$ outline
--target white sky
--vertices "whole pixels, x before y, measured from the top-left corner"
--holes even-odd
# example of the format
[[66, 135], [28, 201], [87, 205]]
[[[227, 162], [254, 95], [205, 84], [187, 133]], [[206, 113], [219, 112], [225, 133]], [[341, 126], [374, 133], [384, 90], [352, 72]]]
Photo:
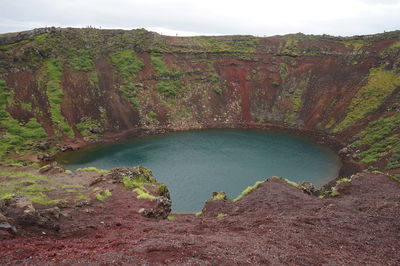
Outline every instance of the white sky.
[[376, 33], [400, 29], [400, 0], [296, 0], [168, 0], [145, 0], [141, 1], [133, 0], [0, 0], [0, 33], [19, 31], [48, 26], [65, 27], [84, 27], [88, 26], [125, 29], [144, 28], [168, 35], [207, 35], [248, 34], [261, 36], [302, 32], [308, 34], [326, 34], [343, 36]]

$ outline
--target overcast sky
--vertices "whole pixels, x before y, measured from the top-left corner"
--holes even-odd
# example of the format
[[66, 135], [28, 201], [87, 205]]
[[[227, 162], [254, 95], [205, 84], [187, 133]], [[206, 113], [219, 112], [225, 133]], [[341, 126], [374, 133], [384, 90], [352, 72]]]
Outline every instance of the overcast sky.
[[105, 28], [118, 28], [123, 29], [144, 28], [168, 35], [207, 35], [248, 34], [262, 36], [302, 32], [309, 34], [326, 34], [343, 36], [376, 33], [400, 29], [400, 0], [296, 0], [163, 0], [145, 0], [141, 1], [131, 0], [0, 0], [0, 33], [21, 31], [45, 26], [68, 27], [82, 27], [91, 26]]

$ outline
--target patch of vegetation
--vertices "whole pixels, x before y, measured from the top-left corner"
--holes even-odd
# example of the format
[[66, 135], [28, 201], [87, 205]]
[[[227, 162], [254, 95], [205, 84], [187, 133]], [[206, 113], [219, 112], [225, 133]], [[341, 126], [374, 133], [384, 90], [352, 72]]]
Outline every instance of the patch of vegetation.
[[84, 168], [79, 168], [75, 171], [86, 171], [86, 172], [90, 171], [100, 173], [107, 173], [111, 172], [109, 170], [99, 169], [95, 167], [88, 167]]
[[107, 198], [112, 196], [112, 194], [108, 189], [104, 189], [106, 190], [103, 190], [95, 195], [95, 196], [97, 200], [102, 202]]
[[386, 167], [386, 170], [390, 170], [400, 168], [400, 153], [397, 153], [393, 154], [390, 158]]
[[71, 65], [73, 70], [79, 72], [79, 71], [84, 72], [88, 72], [93, 71], [94, 68], [93, 63], [93, 56], [90, 50], [84, 49], [74, 49], [71, 57], [70, 62]]
[[134, 85], [134, 82], [138, 73], [143, 69], [144, 65], [143, 61], [139, 58], [133, 50], [124, 50], [111, 54], [111, 60], [113, 64], [117, 69], [117, 72], [122, 79], [122, 83], [119, 89], [123, 96], [127, 99], [136, 107], [138, 106], [137, 99], [136, 100], [137, 93], [137, 89]]
[[295, 187], [298, 187], [300, 185], [298, 183], [291, 181], [285, 178], [285, 180], [284, 178], [285, 182]]
[[178, 219], [177, 218], [177, 217], [172, 215], [168, 215], [170, 216], [167, 216], [167, 220], [171, 220], [170, 221]]
[[96, 140], [102, 130], [101, 123], [95, 120], [90, 117], [82, 117], [81, 122], [75, 125], [77, 129], [80, 133], [85, 139], [86, 140]]
[[28, 122], [24, 123], [20, 122], [12, 117], [7, 111], [7, 105], [12, 99], [12, 91], [8, 87], [4, 80], [0, 80], [0, 130], [5, 130], [2, 137], [0, 137], [0, 160], [5, 160], [11, 151], [18, 152], [22, 152], [31, 150], [34, 142], [47, 138], [47, 134], [39, 123], [32, 117]]
[[400, 183], [400, 174], [396, 174], [392, 175], [389, 175], [389, 177], [395, 181]]
[[290, 97], [289, 95], [289, 99], [291, 103], [289, 111], [285, 113], [285, 121], [289, 122], [290, 121], [294, 120], [296, 118], [297, 114], [300, 109], [302, 105], [302, 100], [303, 90], [299, 88], [298, 87]]
[[154, 67], [155, 71], [156, 72], [158, 76], [163, 77], [174, 79], [175, 79], [179, 78], [182, 74], [178, 71], [176, 71], [176, 72], [169, 69], [164, 61], [161, 56], [161, 55], [154, 53], [152, 53], [150, 57], [151, 57], [151, 62]]
[[349, 40], [347, 41], [342, 41], [341, 43], [346, 47], [352, 47], [354, 52], [356, 52], [361, 51], [364, 46], [365, 44], [366, 46], [366, 41], [364, 40]]
[[[49, 205], [58, 203], [61, 199], [53, 199], [48, 197], [47, 193], [53, 191], [57, 189], [64, 189], [64, 191], [68, 193], [73, 193], [67, 190], [66, 188], [68, 185], [59, 184], [52, 180], [44, 177], [35, 175], [27, 172], [16, 171], [12, 172], [8, 171], [0, 171], [0, 175], [4, 177], [3, 182], [0, 183], [0, 199], [4, 199], [11, 198], [15, 195], [26, 196], [30, 200], [35, 203], [45, 205]], [[74, 189], [74, 193], [76, 192]]]
[[222, 93], [222, 89], [219, 87], [215, 87], [214, 90], [215, 93], [219, 95], [223, 94]]
[[227, 214], [223, 213], [219, 213], [217, 216], [217, 218], [223, 218], [227, 216]]
[[137, 199], [144, 199], [155, 200], [156, 198], [156, 197], [152, 195], [143, 187], [139, 188], [140, 187], [133, 189], [133, 193], [134, 191], [137, 195]]
[[392, 153], [400, 152], [400, 134], [393, 134], [400, 126], [400, 114], [397, 113], [387, 117], [383, 117], [369, 123], [367, 127], [355, 136], [356, 141], [351, 144], [352, 147], [359, 148], [368, 149], [361, 153], [362, 158], [362, 162], [367, 163], [371, 163], [379, 160], [385, 156], [389, 153], [394, 152]]
[[213, 196], [212, 200], [222, 200], [227, 199], [227, 197], [225, 193], [226, 192], [218, 192]]
[[337, 188], [333, 187], [335, 188], [332, 188], [332, 190], [330, 194], [330, 196], [335, 197], [339, 196], [340, 194]]
[[282, 54], [287, 55], [293, 56], [297, 56], [300, 54], [299, 51], [299, 40], [297, 39], [293, 39], [289, 38], [286, 42], [284, 46], [281, 51]]
[[233, 202], [239, 201], [242, 198], [248, 194], [253, 190], [257, 188], [266, 181], [258, 181], [252, 186], [250, 186], [245, 189], [240, 195], [233, 200]]
[[195, 213], [195, 216], [198, 217], [202, 215], [202, 211], [198, 211], [200, 212]]
[[271, 84], [272, 86], [277, 87], [280, 85], [279, 82], [273, 81]]
[[87, 195], [83, 194], [78, 194], [75, 198], [75, 200], [80, 201], [89, 201], [90, 199]]
[[366, 85], [359, 90], [353, 98], [347, 110], [347, 114], [343, 120], [338, 124], [336, 126], [333, 131], [334, 133], [339, 132], [351, 125], [355, 122], [363, 118], [367, 114], [377, 109], [382, 103], [396, 88], [400, 86], [400, 74], [393, 70], [391, 71], [384, 70], [382, 66], [381, 68], [377, 68], [371, 69], [368, 77], [368, 81]]
[[336, 181], [337, 186], [338, 185], [343, 183], [347, 183], [351, 181], [351, 179], [347, 178], [343, 178]]
[[42, 75], [43, 75], [39, 81], [43, 81], [46, 80], [46, 84], [47, 94], [49, 102], [52, 121], [54, 126], [59, 129], [60, 133], [72, 136], [73, 134], [72, 130], [62, 113], [61, 105], [64, 95], [61, 85], [61, 79], [63, 66], [61, 62], [56, 59], [49, 59], [44, 62], [42, 71]]
[[183, 86], [183, 84], [181, 81], [169, 80], [164, 80], [166, 81], [161, 81], [157, 83], [156, 88], [156, 90], [160, 92], [163, 95], [168, 98], [173, 98], [179, 94], [182, 90]]

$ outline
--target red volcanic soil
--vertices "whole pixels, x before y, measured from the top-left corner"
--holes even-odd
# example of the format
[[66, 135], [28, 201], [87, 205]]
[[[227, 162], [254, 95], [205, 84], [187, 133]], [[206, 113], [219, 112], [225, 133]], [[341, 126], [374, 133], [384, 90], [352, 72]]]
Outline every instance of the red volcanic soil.
[[[59, 265], [82, 264], [137, 264], [156, 265], [160, 264], [229, 265], [261, 264], [268, 265], [400, 265], [400, 226], [400, 184], [381, 174], [358, 174], [348, 183], [338, 185], [340, 196], [322, 199], [309, 195], [278, 178], [272, 178], [240, 200], [234, 203], [223, 200], [208, 201], [201, 216], [197, 217], [191, 214], [176, 214], [177, 220], [158, 220], [141, 217], [137, 212], [139, 207], [151, 203], [133, 198], [131, 193], [116, 186], [113, 191], [113, 196], [103, 203], [75, 208], [72, 212], [73, 220], [61, 220], [61, 231], [57, 234], [39, 235], [33, 232], [24, 231], [14, 239], [0, 231], [0, 264], [54, 264]], [[215, 217], [222, 213], [227, 215], [222, 218]]]

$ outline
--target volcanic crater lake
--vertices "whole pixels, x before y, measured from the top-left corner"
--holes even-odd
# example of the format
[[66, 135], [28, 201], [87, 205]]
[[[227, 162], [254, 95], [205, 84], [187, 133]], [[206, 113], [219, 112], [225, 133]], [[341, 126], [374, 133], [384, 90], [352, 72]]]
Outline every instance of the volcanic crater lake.
[[281, 176], [296, 182], [308, 181], [319, 187], [337, 176], [341, 165], [339, 157], [329, 149], [300, 138], [278, 133], [253, 130], [205, 130], [203, 131], [188, 131], [142, 138], [116, 143], [100, 144], [77, 151], [64, 153], [59, 156], [57, 161], [69, 170], [93, 166], [102, 169], [109, 169], [122, 166], [129, 167], [141, 165], [151, 169], [156, 179], [166, 184], [170, 191], [174, 212], [196, 212], [201, 210], [205, 201], [211, 197], [213, 191], [225, 191], [230, 198], [235, 198], [248, 186], [254, 185], [255, 182], [274, 176]]

